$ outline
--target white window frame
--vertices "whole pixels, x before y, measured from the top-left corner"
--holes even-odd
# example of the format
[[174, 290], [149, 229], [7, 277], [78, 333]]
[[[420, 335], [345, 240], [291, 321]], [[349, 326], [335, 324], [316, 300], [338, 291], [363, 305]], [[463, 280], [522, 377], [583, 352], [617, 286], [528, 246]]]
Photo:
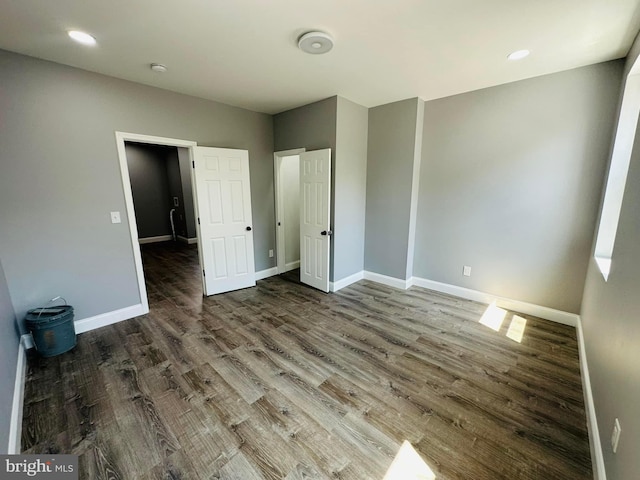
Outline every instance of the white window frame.
[[603, 277], [607, 281], [612, 268], [613, 253], [628, 172], [633, 148], [640, 109], [640, 65], [639, 56], [634, 63], [625, 80], [623, 96], [613, 148], [597, 235], [594, 258]]

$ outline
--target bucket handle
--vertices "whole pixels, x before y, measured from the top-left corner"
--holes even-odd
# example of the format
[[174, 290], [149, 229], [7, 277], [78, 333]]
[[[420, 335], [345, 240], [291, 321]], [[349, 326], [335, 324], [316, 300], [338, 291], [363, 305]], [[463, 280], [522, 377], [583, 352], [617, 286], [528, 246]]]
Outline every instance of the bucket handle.
[[60, 296], [58, 296], [51, 299], [46, 303], [44, 307], [40, 307], [40, 311], [37, 318], [38, 321], [42, 313], [42, 310], [50, 304], [59, 300], [63, 300], [65, 306], [67, 303], [65, 298]]

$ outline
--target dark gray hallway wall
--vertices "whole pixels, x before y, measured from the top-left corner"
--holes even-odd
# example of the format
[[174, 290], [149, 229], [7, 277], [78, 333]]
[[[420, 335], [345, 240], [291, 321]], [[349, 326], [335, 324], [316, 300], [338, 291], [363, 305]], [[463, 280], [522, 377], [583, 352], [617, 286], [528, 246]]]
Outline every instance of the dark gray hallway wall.
[[[622, 72], [622, 61], [614, 61], [468, 93], [425, 103], [423, 144], [414, 271], [415, 276], [574, 313], [579, 313], [612, 131]], [[473, 267], [471, 277], [462, 276], [463, 264]]]
[[[598, 426], [608, 480], [624, 480], [637, 478], [640, 467], [638, 448], [640, 444], [640, 418], [638, 414], [638, 403], [640, 398], [640, 294], [640, 152], [640, 127], [636, 133], [612, 258], [611, 272], [606, 282], [591, 255], [581, 311], [581, 318]], [[617, 452], [613, 453], [610, 444], [610, 440], [615, 418], [619, 419], [622, 431]], [[627, 59], [625, 74], [640, 54], [640, 40], [637, 39]]]
[[168, 168], [166, 157], [172, 148], [126, 142], [125, 146], [137, 226], [139, 238], [143, 238], [170, 235], [171, 231], [169, 216], [169, 210], [171, 210]]
[[0, 331], [4, 332], [0, 336], [0, 454], [6, 454], [8, 450], [9, 435], [17, 362], [19, 336], [16, 327], [16, 319], [1, 261], [0, 263]]
[[366, 203], [365, 270], [403, 280], [407, 277], [407, 261], [409, 256], [411, 224], [411, 204], [416, 142], [417, 117], [420, 100], [415, 98], [376, 107], [369, 109], [368, 122], [368, 150]]
[[[119, 131], [196, 141], [199, 145], [245, 149], [249, 150], [256, 271], [275, 266], [275, 259], [268, 258], [268, 251], [275, 243], [273, 192], [273, 122], [271, 116], [117, 79], [0, 50], [0, 98], [2, 115], [0, 161], [0, 251], [10, 292], [19, 319], [29, 307], [61, 294], [74, 306], [77, 320], [140, 304], [114, 132]], [[121, 211], [122, 224], [111, 224], [109, 211]]]
[[[306, 147], [306, 151], [331, 148], [332, 156], [332, 207], [335, 207], [335, 179], [337, 98], [332, 97], [321, 101], [277, 114], [273, 118], [274, 140], [274, 151], [281, 151]], [[330, 252], [330, 280], [334, 281], [334, 238], [332, 238]], [[335, 226], [335, 208], [331, 209], [331, 225]], [[275, 203], [273, 190], [271, 204]], [[272, 162], [272, 178], [273, 176], [273, 160]]]

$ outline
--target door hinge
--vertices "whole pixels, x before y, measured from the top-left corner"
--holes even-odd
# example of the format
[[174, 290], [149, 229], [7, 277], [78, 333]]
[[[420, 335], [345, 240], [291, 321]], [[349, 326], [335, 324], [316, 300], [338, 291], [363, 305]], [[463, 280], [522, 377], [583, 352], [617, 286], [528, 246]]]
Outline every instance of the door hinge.
[[206, 273], [204, 269], [201, 271], [203, 272], [203, 276], [207, 277], [206, 276]]
[[195, 168], [195, 161], [192, 161], [192, 168], [196, 169]]
[[198, 216], [197, 220], [199, 226], [200, 224], [200, 218]]

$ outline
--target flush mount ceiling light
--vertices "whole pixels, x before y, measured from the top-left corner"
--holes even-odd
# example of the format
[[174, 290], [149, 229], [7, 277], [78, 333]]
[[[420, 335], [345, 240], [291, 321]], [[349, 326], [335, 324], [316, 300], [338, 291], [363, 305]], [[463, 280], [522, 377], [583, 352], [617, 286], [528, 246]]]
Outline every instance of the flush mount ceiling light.
[[312, 31], [304, 34], [298, 39], [298, 47], [303, 51], [310, 54], [323, 54], [329, 52], [333, 47], [334, 42], [331, 36], [325, 33], [316, 31]]
[[162, 64], [156, 63], [152, 63], [151, 62], [150, 67], [152, 71], [160, 73], [164, 73], [168, 70], [166, 66]]
[[508, 55], [508, 60], [513, 60], [513, 61], [522, 59], [526, 57], [530, 54], [529, 50], [524, 49], [522, 50], [515, 51]]
[[91, 35], [85, 32], [74, 30], [70, 30], [68, 33], [69, 37], [77, 42], [85, 45], [92, 46], [96, 45], [96, 39]]

